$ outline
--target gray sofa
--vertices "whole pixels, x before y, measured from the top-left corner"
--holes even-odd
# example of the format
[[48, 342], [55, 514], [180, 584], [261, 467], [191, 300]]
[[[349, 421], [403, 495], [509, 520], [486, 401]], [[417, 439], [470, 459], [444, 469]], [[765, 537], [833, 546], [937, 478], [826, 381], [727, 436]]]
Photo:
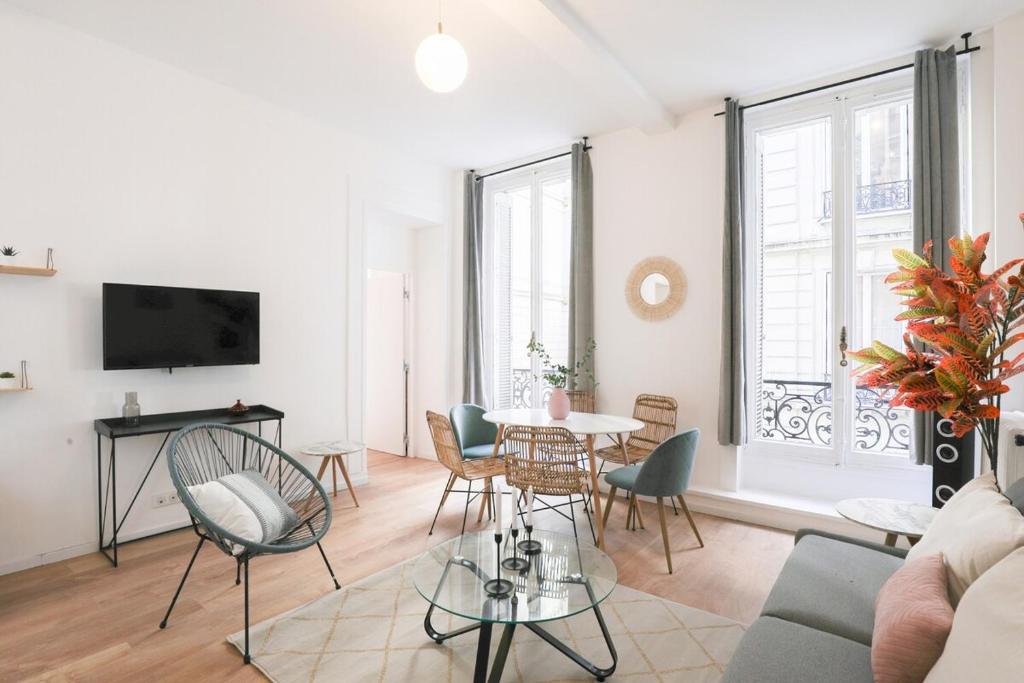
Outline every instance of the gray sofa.
[[[795, 546], [766, 601], [760, 617], [752, 624], [741, 641], [724, 675], [723, 683], [869, 683], [873, 680], [870, 651], [874, 619], [875, 597], [887, 579], [903, 564], [907, 551], [820, 531], [802, 530], [797, 533]], [[1005, 494], [1016, 508], [1024, 514], [1024, 479], [1009, 488]]]

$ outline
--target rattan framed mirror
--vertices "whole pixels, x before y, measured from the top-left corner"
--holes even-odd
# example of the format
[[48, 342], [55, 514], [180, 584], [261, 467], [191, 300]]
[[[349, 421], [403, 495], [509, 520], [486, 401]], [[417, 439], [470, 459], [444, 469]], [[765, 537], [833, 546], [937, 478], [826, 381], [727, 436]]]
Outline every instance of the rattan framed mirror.
[[652, 321], [664, 320], [679, 310], [685, 300], [686, 288], [685, 277], [681, 267], [674, 260], [664, 257], [651, 257], [639, 262], [631, 271], [626, 282], [625, 293], [628, 304], [635, 315], [643, 320]]

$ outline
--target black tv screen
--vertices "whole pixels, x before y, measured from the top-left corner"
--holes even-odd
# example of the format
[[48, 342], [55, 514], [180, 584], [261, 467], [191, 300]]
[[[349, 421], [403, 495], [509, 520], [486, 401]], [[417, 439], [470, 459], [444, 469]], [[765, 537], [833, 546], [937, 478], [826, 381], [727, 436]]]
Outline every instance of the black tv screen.
[[103, 367], [107, 370], [254, 364], [259, 364], [259, 293], [250, 292], [103, 283]]

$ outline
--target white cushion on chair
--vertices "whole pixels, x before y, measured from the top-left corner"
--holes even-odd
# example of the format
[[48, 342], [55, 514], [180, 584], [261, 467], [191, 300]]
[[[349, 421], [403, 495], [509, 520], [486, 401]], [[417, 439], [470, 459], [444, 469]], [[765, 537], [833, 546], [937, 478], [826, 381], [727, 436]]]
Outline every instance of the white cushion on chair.
[[[297, 515], [258, 472], [247, 470], [242, 472], [225, 475], [216, 480], [189, 487], [188, 491], [198, 506], [212, 522], [237, 537], [256, 543], [270, 543], [293, 529], [299, 520]], [[238, 555], [246, 549], [244, 545], [231, 543], [233, 554]]]

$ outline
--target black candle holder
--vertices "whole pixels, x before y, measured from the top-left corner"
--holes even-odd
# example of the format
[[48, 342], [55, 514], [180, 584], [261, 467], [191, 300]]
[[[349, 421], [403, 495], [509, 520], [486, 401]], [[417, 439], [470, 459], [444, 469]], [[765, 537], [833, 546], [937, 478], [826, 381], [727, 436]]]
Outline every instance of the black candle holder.
[[533, 540], [532, 537], [533, 525], [526, 525], [527, 539], [518, 543], [518, 549], [522, 551], [524, 555], [530, 556], [533, 555], [540, 554], [542, 550], [542, 544], [538, 541]]
[[491, 579], [484, 583], [484, 589], [487, 595], [493, 598], [500, 599], [508, 598], [514, 594], [514, 584], [507, 580], [500, 578], [501, 569], [501, 549], [502, 533], [495, 533], [494, 537], [496, 545], [496, 574], [499, 578]]
[[518, 528], [512, 528], [510, 532], [512, 539], [513, 556], [505, 559], [501, 562], [501, 566], [507, 570], [511, 571], [520, 572], [527, 571], [530, 567], [530, 562], [524, 558], [518, 557], [516, 540], [519, 532]]

